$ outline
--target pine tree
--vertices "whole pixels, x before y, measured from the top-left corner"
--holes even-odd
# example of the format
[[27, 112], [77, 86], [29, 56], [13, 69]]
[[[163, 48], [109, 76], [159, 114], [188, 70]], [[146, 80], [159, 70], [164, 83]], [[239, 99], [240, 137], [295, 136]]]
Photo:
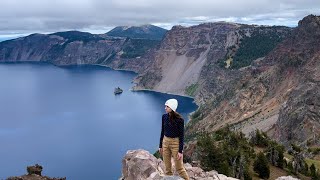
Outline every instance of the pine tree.
[[215, 145], [214, 140], [209, 134], [204, 134], [200, 136], [199, 137], [197, 144], [197, 151], [200, 159], [201, 165], [204, 170], [209, 171], [214, 169], [223, 174], [228, 175], [230, 174], [230, 169], [228, 164], [227, 159], [225, 156], [224, 151], [221, 147]]
[[254, 163], [254, 171], [259, 174], [259, 177], [264, 179], [268, 179], [270, 175], [270, 170], [267, 158], [266, 157], [262, 152], [260, 152], [257, 157], [257, 158]]

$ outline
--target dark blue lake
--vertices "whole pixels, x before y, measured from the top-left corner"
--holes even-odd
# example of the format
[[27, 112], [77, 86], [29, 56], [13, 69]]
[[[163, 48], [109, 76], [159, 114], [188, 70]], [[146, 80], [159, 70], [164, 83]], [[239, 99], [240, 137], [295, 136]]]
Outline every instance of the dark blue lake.
[[[131, 72], [113, 70], [108, 68], [97, 66], [73, 66], [62, 68], [47, 64], [0, 64], [0, 179], [26, 174], [26, 166], [38, 163], [44, 167], [42, 174], [53, 177], [65, 177], [69, 180], [85, 180], [92, 179], [96, 180], [117, 179], [121, 176], [121, 161], [127, 150], [141, 148], [153, 153], [158, 149], [161, 125], [161, 116], [164, 112], [164, 102], [170, 98], [176, 98], [180, 102], [177, 111], [182, 114], [187, 122], [187, 114], [194, 111], [197, 107], [190, 98], [147, 91], [133, 92], [129, 90], [133, 85], [132, 81], [136, 74]], [[121, 95], [115, 96], [113, 92], [116, 86], [121, 87], [124, 91]]]

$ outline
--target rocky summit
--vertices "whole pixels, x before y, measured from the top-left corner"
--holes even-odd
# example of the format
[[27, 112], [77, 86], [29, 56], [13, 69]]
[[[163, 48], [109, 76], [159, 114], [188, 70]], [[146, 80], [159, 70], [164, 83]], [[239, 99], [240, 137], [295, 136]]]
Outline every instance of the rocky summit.
[[[119, 180], [183, 180], [175, 172], [175, 176], [164, 176], [164, 164], [162, 160], [155, 157], [147, 151], [142, 149], [136, 150], [128, 150], [122, 161], [122, 177], [119, 178]], [[184, 165], [189, 175], [190, 179], [197, 180], [237, 180], [234, 178], [225, 176], [214, 171], [205, 172], [201, 168], [197, 167], [192, 167], [189, 163], [184, 164]]]

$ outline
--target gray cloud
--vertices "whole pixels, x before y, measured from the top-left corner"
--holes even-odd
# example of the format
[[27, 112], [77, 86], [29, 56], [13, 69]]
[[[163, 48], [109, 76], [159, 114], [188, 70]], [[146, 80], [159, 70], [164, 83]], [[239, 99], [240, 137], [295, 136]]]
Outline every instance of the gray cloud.
[[51, 32], [67, 30], [79, 30], [88, 31], [96, 33], [103, 33], [118, 25], [138, 25], [150, 23], [169, 29], [176, 24], [180, 24], [188, 26], [198, 24], [203, 22], [226, 21], [253, 24], [280, 25], [295, 26], [300, 19], [309, 14], [314, 14], [319, 13], [320, 7], [320, 1], [316, 0], [240, 0], [236, 1], [232, 0], [131, 0], [123, 1], [125, 0], [1, 0], [0, 23], [0, 36], [15, 34], [26, 34], [36, 32]]

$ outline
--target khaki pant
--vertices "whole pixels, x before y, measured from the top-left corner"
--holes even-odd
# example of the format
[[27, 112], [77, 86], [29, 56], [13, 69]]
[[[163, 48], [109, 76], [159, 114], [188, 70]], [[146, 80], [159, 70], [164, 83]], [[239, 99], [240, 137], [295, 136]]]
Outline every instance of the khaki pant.
[[183, 165], [183, 158], [182, 158], [179, 160], [177, 160], [177, 156], [179, 148], [179, 138], [171, 138], [164, 136], [162, 146], [163, 155], [163, 159], [165, 166], [165, 174], [168, 175], [173, 175], [172, 169], [171, 158], [172, 157], [174, 158], [175, 168], [179, 175], [180, 176], [185, 179], [188, 180], [189, 180], [189, 177]]

